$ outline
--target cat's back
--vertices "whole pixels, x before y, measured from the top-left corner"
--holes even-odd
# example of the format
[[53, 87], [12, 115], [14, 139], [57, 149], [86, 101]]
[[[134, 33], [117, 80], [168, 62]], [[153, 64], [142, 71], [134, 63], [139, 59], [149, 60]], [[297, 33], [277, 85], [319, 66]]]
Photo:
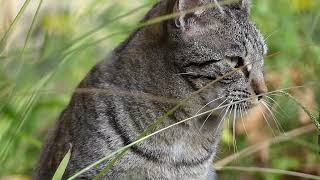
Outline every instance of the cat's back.
[[[47, 137], [42, 150], [40, 154], [37, 167], [33, 176], [33, 179], [40, 180], [51, 179], [57, 168], [67, 152], [72, 147], [75, 142], [76, 137], [81, 137], [82, 129], [79, 129], [79, 120], [75, 116], [84, 117], [85, 113], [89, 113], [85, 111], [85, 106], [80, 105], [84, 103], [89, 107], [94, 108], [96, 103], [96, 99], [92, 99], [94, 94], [103, 94], [108, 92], [101, 90], [102, 87], [106, 87], [112, 84], [113, 74], [116, 64], [114, 60], [116, 58], [113, 56], [109, 56], [107, 59], [99, 63], [93, 67], [76, 89], [68, 105], [61, 114], [58, 119], [58, 120], [53, 128], [49, 130]], [[78, 135], [74, 133], [78, 130]], [[100, 78], [104, 76], [109, 78]]]

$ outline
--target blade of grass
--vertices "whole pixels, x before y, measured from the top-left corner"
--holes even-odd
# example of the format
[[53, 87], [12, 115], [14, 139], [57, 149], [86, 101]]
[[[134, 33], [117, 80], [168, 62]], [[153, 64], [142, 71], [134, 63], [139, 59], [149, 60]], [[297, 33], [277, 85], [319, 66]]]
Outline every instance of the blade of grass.
[[70, 144], [70, 148], [61, 162], [56, 171], [52, 179], [53, 180], [61, 180], [69, 162], [71, 157], [72, 144]]
[[73, 53], [78, 51], [78, 52], [92, 46], [97, 44], [117, 35], [123, 34], [131, 32], [131, 29], [126, 31], [122, 31], [113, 33], [97, 40], [86, 44], [80, 45], [80, 47], [72, 48], [75, 46], [81, 41], [88, 37], [97, 32], [103, 28], [119, 20], [129, 16], [133, 14], [138, 12], [140, 10], [151, 5], [153, 3], [147, 3], [145, 4], [140, 6], [128, 12], [118, 16], [108, 21], [97, 27], [78, 37], [73, 40], [65, 46], [60, 49], [57, 51], [58, 53], [63, 52], [62, 55], [59, 56], [60, 59], [64, 58], [69, 55]]
[[290, 99], [294, 101], [299, 107], [303, 109], [303, 110], [310, 118], [320, 133], [320, 122], [317, 118], [317, 117], [313, 115], [309, 109], [305, 107], [302, 103], [290, 94], [286, 92], [280, 92], [289, 98]]
[[[18, 65], [17, 74], [17, 79], [16, 83], [11, 90], [11, 91], [8, 96], [7, 100], [10, 100], [13, 96], [16, 90], [16, 84], [18, 84], [19, 78], [20, 80], [19, 76], [23, 66], [25, 63], [23, 59], [23, 55], [27, 47], [27, 45], [31, 36], [33, 28], [34, 28], [35, 22], [39, 14], [39, 12], [41, 8], [43, 1], [44, 0], [40, 0], [37, 7], [36, 11], [34, 15], [30, 26], [27, 33], [22, 50], [19, 54], [18, 57], [18, 59], [21, 59], [21, 62], [19, 66]], [[8, 102], [4, 103], [0, 106], [0, 110], [5, 106]]]
[[315, 175], [307, 174], [299, 172], [291, 171], [276, 169], [269, 168], [251, 167], [247, 167], [229, 166], [225, 166], [227, 167], [222, 167], [218, 170], [221, 171], [237, 171], [250, 172], [254, 173], [257, 172], [273, 174], [288, 175], [290, 176], [303, 178], [305, 179], [320, 180], [320, 177]]
[[3, 163], [7, 157], [6, 156], [8, 151], [11, 146], [13, 140], [16, 136], [19, 131], [20, 131], [22, 127], [29, 115], [35, 103], [38, 98], [36, 94], [34, 92], [34, 94], [30, 96], [26, 102], [26, 105], [23, 106], [26, 107], [22, 113], [21, 113], [22, 115], [21, 116], [22, 118], [18, 125], [19, 126], [15, 126], [17, 125], [12, 123], [12, 124], [10, 128], [11, 129], [17, 128], [15, 130], [11, 130], [15, 132], [14, 135], [13, 135], [7, 139], [5, 144], [1, 150], [0, 153], [0, 162]]
[[238, 159], [247, 157], [256, 152], [263, 149], [268, 147], [274, 144], [278, 144], [289, 140], [295, 137], [297, 137], [307, 133], [309, 133], [315, 130], [315, 128], [313, 124], [311, 124], [291, 131], [271, 139], [264, 142], [253, 145], [244, 149], [237, 153], [231, 155], [225, 158], [214, 163], [214, 167], [218, 169], [219, 171], [219, 167], [223, 167], [234, 161]]
[[6, 42], [12, 31], [18, 21], [21, 17], [24, 12], [28, 6], [30, 2], [30, 0], [26, 0], [20, 9], [18, 13], [10, 25], [8, 29], [3, 36], [0, 41], [0, 53], [1, 55], [6, 45]]
[[23, 55], [26, 49], [34, 27], [35, 23], [40, 11], [42, 4], [43, 4], [43, 0], [40, 0], [37, 7], [36, 11], [34, 15], [30, 26], [27, 33], [24, 43], [22, 50], [20, 54], [19, 59], [21, 59], [21, 62], [19, 68], [18, 66], [17, 75], [19, 77], [21, 71], [23, 66], [25, 63], [24, 58], [23, 60]]
[[[12, 135], [7, 141], [7, 142], [1, 151], [0, 154], [1, 159], [0, 160], [3, 161], [6, 159], [5, 155], [11, 144], [13, 139], [14, 139], [14, 136], [16, 136], [21, 129], [25, 122], [33, 106], [36, 101], [37, 97], [35, 93], [33, 93], [26, 102], [25, 109], [22, 110], [22, 120], [19, 122], [17, 127], [14, 127], [17, 125], [12, 123], [12, 124], [10, 127], [10, 129], [16, 128], [15, 132], [16, 132], [13, 137]], [[20, 60], [21, 58], [22, 60], [24, 51], [26, 48], [32, 32], [36, 19], [37, 18], [43, 2], [43, 0], [40, 0], [35, 13], [33, 17], [32, 22], [28, 30], [28, 31], [24, 44], [23, 49], [20, 55]], [[16, 90], [16, 84], [11, 91], [11, 92], [8, 99], [10, 101], [11, 98], [13, 98], [13, 96]], [[20, 72], [22, 69], [24, 62], [23, 60], [18, 68], [17, 75], [19, 77]], [[2, 105], [5, 106], [5, 105], [6, 104]]]
[[141, 10], [145, 8], [150, 6], [150, 5], [154, 4], [153, 2], [149, 2], [131, 10], [128, 12], [118, 16], [115, 18], [89, 31], [84, 34], [73, 40], [72, 41], [70, 44], [74, 44], [88, 37], [97, 32], [111, 23], [123, 18], [128, 17], [128, 16], [133, 14], [136, 13]]

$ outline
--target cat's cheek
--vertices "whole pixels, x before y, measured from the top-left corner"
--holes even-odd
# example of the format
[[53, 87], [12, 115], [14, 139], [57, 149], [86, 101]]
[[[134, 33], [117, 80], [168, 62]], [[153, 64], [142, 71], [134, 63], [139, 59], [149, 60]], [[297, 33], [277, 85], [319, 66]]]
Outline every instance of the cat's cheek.
[[196, 89], [200, 89], [204, 87], [205, 85], [209, 83], [209, 81], [206, 81], [208, 82], [198, 79], [190, 79], [191, 83], [195, 86]]
[[198, 39], [198, 35], [203, 34], [204, 34], [204, 33], [203, 29], [196, 24], [191, 23], [190, 25], [183, 27], [182, 32], [182, 36], [184, 41], [188, 42], [192, 41], [196, 41]]

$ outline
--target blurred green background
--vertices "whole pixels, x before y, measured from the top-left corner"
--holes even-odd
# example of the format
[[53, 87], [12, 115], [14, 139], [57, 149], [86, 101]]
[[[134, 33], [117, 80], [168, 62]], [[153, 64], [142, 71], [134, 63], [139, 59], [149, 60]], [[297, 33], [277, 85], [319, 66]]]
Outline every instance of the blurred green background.
[[[156, 1], [146, 0], [123, 0], [114, 2], [105, 0], [32, 0], [0, 0], [0, 157], [0, 179], [29, 179], [35, 165], [37, 157], [49, 128], [53, 126], [59, 114], [67, 104], [75, 87], [91, 68], [95, 64], [106, 57], [110, 51], [128, 36], [127, 30], [138, 22]], [[264, 35], [269, 48], [269, 54], [266, 58], [266, 78], [271, 91], [290, 87], [289, 92], [316, 115], [320, 100], [320, 46], [320, 0], [252, 0], [252, 17]], [[246, 129], [239, 120], [236, 127], [237, 152], [264, 141], [275, 140], [285, 132], [296, 130], [297, 134], [287, 136], [287, 140], [266, 147], [262, 147], [259, 151], [235, 158], [232, 162], [223, 165], [242, 167], [261, 167], [302, 172], [308, 174], [320, 175], [320, 168], [319, 147], [317, 143], [317, 133], [310, 123], [310, 119], [302, 110], [286, 97], [282, 96], [274, 96], [269, 102], [271, 112], [265, 108], [260, 108], [261, 112], [251, 113], [245, 118]], [[302, 179], [285, 175], [257, 171], [244, 172], [230, 168], [230, 170], [225, 169], [218, 172], [222, 179], [265, 179], [269, 180], [278, 179]], [[216, 162], [224, 159], [235, 153], [232, 137], [232, 128], [226, 126]], [[304, 86], [299, 88], [292, 88], [299, 85]]]

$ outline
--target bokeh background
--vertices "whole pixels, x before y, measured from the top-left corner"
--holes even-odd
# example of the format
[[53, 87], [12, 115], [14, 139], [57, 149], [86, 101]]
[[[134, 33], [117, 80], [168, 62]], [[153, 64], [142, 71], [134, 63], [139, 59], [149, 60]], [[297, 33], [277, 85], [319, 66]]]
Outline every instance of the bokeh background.
[[[67, 104], [75, 87], [92, 67], [99, 61], [105, 58], [109, 52], [128, 36], [127, 30], [138, 23], [143, 16], [156, 1], [148, 0], [122, 0], [118, 1], [100, 0], [0, 0], [0, 179], [30, 179], [38, 155], [49, 128], [53, 126], [59, 114]], [[268, 109], [264, 106], [259, 107], [245, 117], [237, 121], [236, 128], [236, 147], [233, 138], [233, 128], [226, 123], [220, 149], [215, 163], [216, 167], [226, 167], [218, 171], [221, 179], [243, 179], [247, 180], [264, 179], [268, 180], [285, 179], [306, 179], [286, 175], [281, 170], [295, 171], [307, 174], [320, 175], [320, 164], [319, 147], [317, 143], [317, 132], [309, 117], [303, 110], [287, 97], [277, 94], [268, 99]], [[320, 10], [320, 0], [252, 0], [252, 17], [264, 35], [269, 48], [269, 52], [266, 58], [266, 77], [270, 90], [286, 89], [313, 113], [317, 117], [320, 100]], [[266, 168], [273, 169], [273, 173], [268, 172]]]

